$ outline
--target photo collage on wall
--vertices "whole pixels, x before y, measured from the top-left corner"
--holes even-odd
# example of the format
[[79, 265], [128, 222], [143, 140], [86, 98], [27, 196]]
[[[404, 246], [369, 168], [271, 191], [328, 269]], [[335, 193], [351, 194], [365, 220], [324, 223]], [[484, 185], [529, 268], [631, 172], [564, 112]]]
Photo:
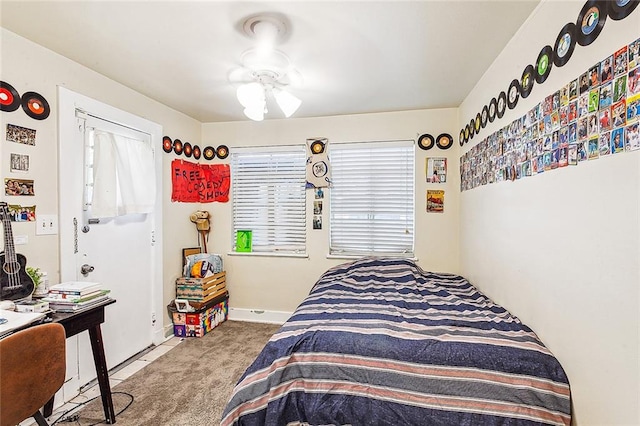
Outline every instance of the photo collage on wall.
[[512, 181], [587, 161], [640, 149], [640, 38], [614, 52], [588, 69], [554, 93], [550, 94], [526, 114], [488, 136], [461, 157], [460, 166], [462, 191], [469, 190], [481, 185], [510, 180]]

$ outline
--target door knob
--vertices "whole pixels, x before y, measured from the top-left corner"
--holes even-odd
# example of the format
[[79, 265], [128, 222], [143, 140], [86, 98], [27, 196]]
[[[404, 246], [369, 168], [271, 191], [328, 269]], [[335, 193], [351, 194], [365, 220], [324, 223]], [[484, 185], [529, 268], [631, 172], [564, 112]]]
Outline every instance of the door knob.
[[81, 274], [86, 277], [89, 273], [94, 271], [94, 266], [87, 264], [83, 264], [81, 267]]

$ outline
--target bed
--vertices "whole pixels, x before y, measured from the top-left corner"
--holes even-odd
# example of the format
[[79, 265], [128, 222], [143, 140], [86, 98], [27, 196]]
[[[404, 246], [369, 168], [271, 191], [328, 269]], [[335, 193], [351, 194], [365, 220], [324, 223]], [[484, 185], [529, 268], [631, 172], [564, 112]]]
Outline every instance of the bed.
[[423, 271], [414, 261], [403, 259], [364, 258], [332, 268], [323, 274], [291, 317], [271, 339], [239, 380], [224, 410], [221, 425], [540, 425], [569, 425], [571, 421], [570, 387], [565, 372], [558, 361], [530, 328], [485, 296], [461, 276]]

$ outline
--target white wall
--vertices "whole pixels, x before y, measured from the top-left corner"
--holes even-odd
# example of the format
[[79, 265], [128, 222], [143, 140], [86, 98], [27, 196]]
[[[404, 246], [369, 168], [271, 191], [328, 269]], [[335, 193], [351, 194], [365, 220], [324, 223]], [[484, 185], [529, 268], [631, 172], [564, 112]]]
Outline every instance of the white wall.
[[[640, 360], [639, 356], [640, 338], [640, 250], [640, 151], [602, 158], [516, 181], [491, 184], [461, 193], [460, 201], [460, 271], [486, 293], [532, 327], [560, 360], [569, 377], [573, 396], [575, 423], [582, 425], [640, 425]], [[584, 2], [570, 1], [543, 1], [495, 62], [460, 108], [460, 123], [466, 123], [515, 78], [519, 78], [527, 64], [534, 64], [543, 45], [553, 45], [560, 29], [568, 22], [574, 22]], [[520, 100], [516, 108], [491, 124], [465, 146], [465, 151], [501, 127], [523, 115], [537, 103], [624, 45], [640, 37], [640, 8], [623, 21], [607, 20], [600, 36], [588, 47], [577, 46], [569, 62], [562, 68], [554, 67], [545, 83], [535, 86], [529, 98]]]
[[[0, 28], [0, 79], [14, 86], [19, 93], [34, 91], [43, 95], [50, 105], [51, 115], [45, 120], [35, 120], [26, 115], [21, 108], [13, 112], [0, 112], [0, 171], [2, 182], [8, 177], [34, 180], [35, 196], [8, 197], [3, 194], [0, 198], [5, 201], [25, 205], [37, 205], [36, 214], [58, 214], [57, 111], [57, 86], [61, 86], [162, 125], [165, 134], [186, 141], [199, 141], [201, 126], [199, 122], [146, 97], [82, 66], [12, 33]], [[170, 202], [171, 186], [169, 171], [171, 157], [163, 152], [158, 145], [158, 151], [163, 157], [163, 166], [165, 170], [163, 198], [167, 201], [164, 207], [164, 277], [162, 285], [166, 304], [175, 297], [175, 278], [180, 275], [181, 261], [181, 248], [196, 245], [197, 241], [192, 233], [193, 227], [188, 217], [196, 206]], [[35, 222], [12, 223], [13, 236], [24, 235], [28, 236], [28, 244], [16, 246], [16, 251], [26, 256], [28, 265], [47, 271], [51, 284], [59, 282], [59, 240], [57, 235], [35, 236]], [[13, 124], [36, 130], [36, 147], [28, 146], [6, 141], [5, 135], [7, 122]], [[10, 153], [29, 154], [31, 163], [28, 174], [11, 173], [9, 167]], [[159, 313], [167, 324], [169, 320], [167, 313]]]
[[[313, 230], [311, 224], [313, 213], [313, 191], [308, 190], [307, 207], [307, 244], [308, 258], [274, 257], [259, 257], [248, 255], [227, 255], [232, 246], [232, 205], [215, 203], [202, 206], [213, 213], [211, 241], [212, 251], [223, 255], [230, 294], [230, 307], [292, 312], [306, 295], [319, 276], [330, 267], [347, 260], [328, 259], [329, 191], [325, 192], [322, 230]], [[397, 112], [305, 119], [267, 120], [260, 122], [207, 123], [202, 126], [203, 145], [227, 144], [232, 152], [235, 147], [250, 146], [304, 144], [308, 137], [327, 137], [330, 143], [375, 140], [417, 139], [420, 134], [430, 133], [436, 136], [444, 131], [456, 136], [457, 109]], [[459, 175], [457, 135], [454, 146], [446, 151], [436, 148], [426, 151], [416, 147], [416, 254], [423, 268], [436, 271], [458, 271], [458, 218]], [[448, 182], [444, 184], [427, 184], [425, 176], [425, 156], [448, 156]], [[445, 189], [445, 210], [444, 214], [426, 213], [426, 189]]]

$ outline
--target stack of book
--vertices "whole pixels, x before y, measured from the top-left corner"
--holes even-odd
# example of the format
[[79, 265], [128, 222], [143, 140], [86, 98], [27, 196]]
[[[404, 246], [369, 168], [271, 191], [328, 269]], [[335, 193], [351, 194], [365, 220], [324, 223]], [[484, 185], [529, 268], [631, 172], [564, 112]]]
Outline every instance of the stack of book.
[[73, 281], [75, 282], [65, 282], [51, 286], [48, 295], [43, 300], [48, 302], [50, 308], [58, 312], [74, 312], [88, 308], [103, 301], [108, 298], [109, 290], [102, 289], [101, 283]]

